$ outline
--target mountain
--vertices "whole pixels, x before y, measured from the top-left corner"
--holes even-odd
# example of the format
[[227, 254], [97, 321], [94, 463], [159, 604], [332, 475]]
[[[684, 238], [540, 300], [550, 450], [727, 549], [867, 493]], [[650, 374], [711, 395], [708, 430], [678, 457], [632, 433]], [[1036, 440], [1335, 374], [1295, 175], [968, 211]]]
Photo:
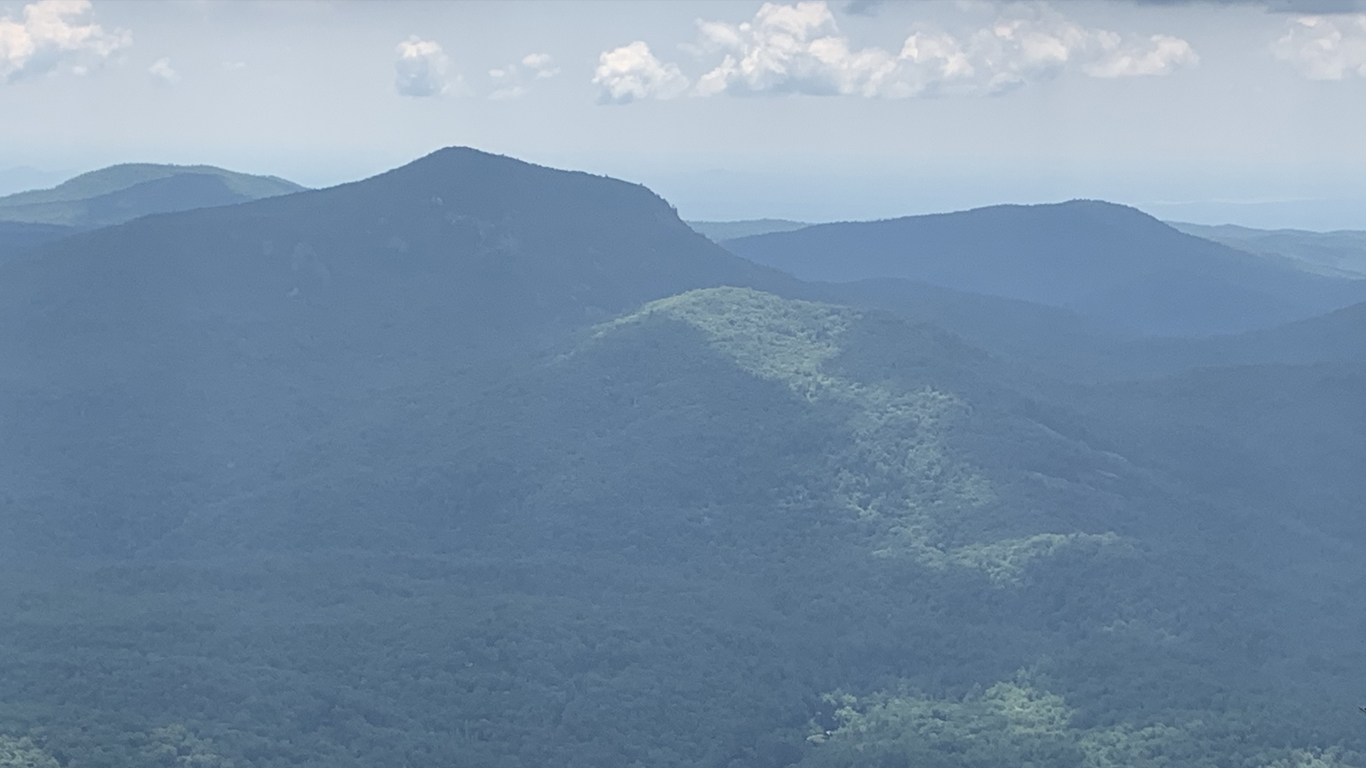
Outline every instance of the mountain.
[[665, 201], [636, 185], [455, 148], [362, 182], [226, 207], [159, 215], [64, 238], [0, 267], [0, 673], [0, 761], [39, 766], [633, 766], [800, 768], [876, 765], [1129, 765], [1350, 766], [1366, 763], [1354, 672], [1365, 662], [1356, 607], [1363, 567], [1361, 364], [1219, 366], [1124, 382], [1073, 379], [1047, 350], [1070, 345], [1120, 354], [1133, 337], [1094, 327], [1063, 309], [898, 280], [810, 285], [731, 255], [688, 228]]
[[1366, 298], [1366, 282], [1327, 278], [1280, 266], [1226, 246], [1186, 235], [1132, 208], [1094, 201], [1074, 201], [1055, 205], [999, 206], [968, 211], [870, 222], [822, 224], [791, 232], [765, 234], [725, 241], [725, 246], [741, 256], [791, 272], [803, 279], [842, 282], [895, 276], [969, 292], [1012, 298], [1065, 308], [1150, 334], [1197, 335], [1235, 332], [1307, 318]]
[[[783, 286], [792, 279], [733, 256], [686, 227], [668, 204], [642, 187], [586, 174], [556, 171], [466, 149], [450, 149], [362, 182], [231, 206], [159, 215], [65, 238], [32, 257], [0, 265], [0, 393], [8, 435], [2, 470], [16, 488], [40, 488], [40, 477], [80, 471], [92, 494], [66, 512], [99, 518], [100, 526], [41, 527], [102, 549], [139, 548], [167, 523], [151, 510], [179, 516], [178, 495], [218, 493], [213, 487], [248, 487], [328, 424], [342, 418], [373, 393], [434, 378], [463, 383], [489, 359], [517, 355], [547, 334], [560, 334], [683, 290], [718, 285]], [[130, 496], [116, 491], [129, 475], [164, 478]], [[169, 447], [165, 430], [199, 436], [192, 449]]]
[[285, 319], [315, 325], [318, 335], [357, 345], [357, 337], [340, 338], [342, 328], [368, 326], [398, 339], [435, 339], [456, 345], [508, 332], [580, 325], [683, 290], [717, 284], [796, 284], [781, 273], [740, 260], [689, 229], [667, 203], [640, 186], [585, 174], [556, 171], [466, 149], [448, 149], [365, 181], [231, 206], [149, 217], [55, 243], [37, 261], [10, 265], [0, 297], [0, 310], [28, 307], [35, 296], [70, 309], [42, 322], [100, 325], [99, 333], [112, 333], [121, 323], [144, 323], [149, 299], [175, 313], [158, 319], [158, 332], [176, 332], [190, 324], [214, 325], [222, 331]]
[[760, 219], [756, 220], [726, 221], [690, 221], [686, 223], [696, 231], [716, 242], [742, 237], [777, 232], [793, 231], [808, 226], [808, 223], [777, 219]]
[[187, 166], [144, 164], [124, 164], [82, 174], [50, 189], [27, 191], [0, 197], [0, 221], [56, 225], [87, 229], [117, 224], [145, 215], [232, 204], [301, 191], [304, 187], [272, 176], [252, 176], [209, 166]]
[[1230, 225], [1211, 226], [1176, 222], [1168, 222], [1174, 229], [1279, 261], [1311, 273], [1358, 279], [1366, 276], [1366, 232], [1354, 231], [1315, 232], [1300, 230], [1262, 230]]

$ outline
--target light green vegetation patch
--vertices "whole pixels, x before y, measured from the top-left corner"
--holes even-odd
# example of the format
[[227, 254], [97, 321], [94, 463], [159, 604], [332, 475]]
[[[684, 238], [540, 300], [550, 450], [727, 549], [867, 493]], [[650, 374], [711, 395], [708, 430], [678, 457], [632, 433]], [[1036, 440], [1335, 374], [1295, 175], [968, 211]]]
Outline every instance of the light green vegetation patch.
[[0, 768], [60, 768], [57, 760], [37, 746], [29, 738], [16, 738], [11, 736], [0, 734]]
[[647, 304], [641, 310], [604, 325], [596, 335], [601, 338], [614, 328], [656, 318], [678, 321], [704, 332], [713, 346], [729, 357], [742, 369], [760, 378], [785, 383], [797, 394], [812, 401], [841, 389], [846, 384], [823, 372], [822, 366], [840, 352], [839, 337], [857, 320], [859, 313], [850, 309], [812, 302], [789, 300], [755, 290], [727, 287], [692, 291]]
[[1113, 534], [1043, 534], [955, 548], [947, 543], [942, 522], [972, 514], [997, 499], [990, 482], [977, 468], [953, 455], [946, 442], [954, 421], [966, 412], [966, 404], [954, 394], [930, 386], [898, 391], [885, 384], [868, 384], [831, 373], [828, 366], [845, 350], [840, 340], [864, 315], [857, 310], [815, 302], [789, 300], [755, 290], [729, 287], [693, 291], [651, 303], [636, 312], [601, 326], [594, 335], [599, 340], [621, 327], [659, 319], [681, 322], [704, 333], [709, 343], [743, 370], [759, 378], [781, 383], [810, 404], [834, 406], [849, 414], [844, 425], [845, 441], [829, 446], [826, 470], [818, 479], [825, 487], [803, 489], [802, 498], [817, 498], [870, 525], [876, 533], [875, 554], [882, 557], [905, 557], [935, 568], [957, 566], [983, 570], [998, 584], [1013, 583], [1029, 563], [1078, 544], [1098, 545], [1118, 540]]
[[[827, 730], [813, 723], [809, 740], [819, 748], [803, 762], [802, 766], [911, 765], [927, 768], [973, 765], [1077, 766], [1081, 768], [1175, 768], [1179, 766], [1216, 765], [1209, 757], [1208, 743], [1225, 739], [1241, 743], [1240, 725], [1193, 720], [1177, 723], [1124, 724], [1087, 727], [1077, 725], [1077, 713], [1063, 698], [1039, 687], [1023, 672], [1013, 680], [999, 682], [981, 692], [959, 699], [935, 699], [904, 690], [859, 698], [845, 693], [828, 694], [825, 701], [835, 706], [836, 727]], [[1224, 755], [1242, 765], [1293, 768], [1335, 768], [1360, 764], [1359, 757], [1336, 749], [1268, 748], [1256, 754]]]
[[230, 768], [234, 764], [217, 753], [210, 741], [198, 737], [180, 723], [152, 730], [139, 745], [141, 754], [147, 765], [172, 766], [179, 768]]
[[[165, 768], [232, 768], [233, 763], [217, 753], [209, 741], [196, 736], [182, 724], [174, 724], [144, 732], [129, 732], [124, 734], [117, 745], [104, 744], [105, 760], [112, 760], [117, 765], [159, 766]], [[0, 768], [58, 768], [63, 764], [27, 737], [21, 738], [0, 734]], [[74, 768], [81, 768], [81, 764], [73, 764]]]
[[1061, 534], [1047, 533], [1020, 538], [966, 546], [952, 552], [950, 558], [954, 563], [982, 569], [997, 583], [1014, 583], [1018, 581], [1028, 565], [1037, 560], [1054, 556], [1066, 548], [1075, 548], [1098, 552], [1103, 549], [1127, 551], [1128, 543], [1112, 532], [1100, 534], [1078, 533]]

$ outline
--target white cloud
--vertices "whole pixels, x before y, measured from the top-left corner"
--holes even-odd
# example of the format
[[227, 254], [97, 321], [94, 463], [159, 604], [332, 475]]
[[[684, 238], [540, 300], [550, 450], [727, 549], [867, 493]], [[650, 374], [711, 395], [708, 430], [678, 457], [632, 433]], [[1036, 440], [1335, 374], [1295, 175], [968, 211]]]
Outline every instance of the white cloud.
[[532, 53], [524, 57], [521, 61], [522, 66], [532, 71], [536, 79], [548, 79], [560, 73], [560, 68], [553, 66], [553, 59], [549, 54], [541, 53]]
[[834, 16], [824, 2], [801, 2], [794, 5], [764, 4], [751, 22], [734, 25], [718, 22], [701, 22], [699, 28], [703, 50], [723, 50], [726, 54], [720, 65], [700, 77], [697, 92], [702, 95], [776, 93], [834, 94], [876, 96], [891, 88], [898, 69], [897, 57], [879, 47], [851, 51], [847, 39], [839, 35]]
[[83, 74], [118, 50], [131, 44], [131, 35], [125, 30], [106, 31], [98, 24], [88, 23], [86, 18], [92, 11], [90, 0], [42, 0], [23, 6], [21, 22], [8, 17], [0, 19], [0, 76], [11, 82], [48, 73], [66, 64], [76, 74]]
[[439, 44], [413, 36], [399, 44], [396, 50], [399, 56], [395, 64], [396, 77], [395, 88], [400, 95], [415, 97], [431, 97], [454, 90], [459, 92], [464, 90], [464, 83], [458, 75], [452, 78], [449, 74], [450, 62]]
[[1304, 16], [1290, 21], [1288, 32], [1272, 46], [1273, 53], [1278, 58], [1291, 64], [1307, 78], [1317, 80], [1340, 80], [1350, 74], [1366, 77], [1366, 14], [1338, 16]]
[[[1016, 6], [990, 26], [956, 35], [925, 27], [908, 36], [897, 53], [879, 47], [853, 48], [826, 3], [818, 0], [793, 4], [765, 3], [751, 21], [735, 24], [716, 21], [698, 21], [699, 41], [684, 48], [701, 57], [722, 55], [721, 61], [699, 77], [692, 93], [699, 96], [776, 94], [839, 95], [872, 98], [905, 98], [919, 95], [999, 93], [1074, 67], [1091, 77], [1106, 78], [1167, 75], [1179, 68], [1198, 63], [1198, 57], [1187, 41], [1161, 34], [1134, 42], [1113, 32], [1085, 27], [1041, 4]], [[609, 101], [678, 95], [686, 79], [676, 67], [653, 58], [642, 41], [604, 54], [595, 81], [603, 86]], [[669, 88], [650, 88], [645, 81], [644, 73], [669, 72]]]
[[163, 57], [154, 62], [147, 71], [149, 76], [155, 84], [166, 86], [171, 86], [180, 82], [182, 78], [180, 75], [172, 66], [169, 58]]
[[680, 71], [676, 64], [664, 64], [652, 54], [645, 42], [638, 41], [602, 54], [592, 82], [600, 86], [599, 101], [606, 103], [628, 103], [637, 99], [650, 98], [669, 99], [683, 94], [689, 88], [689, 81]]

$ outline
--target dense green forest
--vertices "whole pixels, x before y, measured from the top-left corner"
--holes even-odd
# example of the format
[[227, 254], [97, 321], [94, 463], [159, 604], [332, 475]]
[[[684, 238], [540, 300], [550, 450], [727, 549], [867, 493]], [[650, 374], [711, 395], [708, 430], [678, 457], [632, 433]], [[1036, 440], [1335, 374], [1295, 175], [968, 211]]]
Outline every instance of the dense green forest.
[[[1246, 336], [1165, 342], [1079, 328], [1065, 311], [929, 287], [811, 285], [739, 259], [693, 232], [644, 187], [447, 149], [387, 175], [344, 187], [146, 219], [66, 239], [0, 269], [0, 552], [0, 767], [266, 766], [755, 766], [1179, 766], [1307, 768], [1366, 765], [1361, 614], [1366, 366], [1351, 310], [1281, 332], [1317, 337], [1317, 347]], [[1316, 350], [1314, 359], [1283, 360], [1285, 345]], [[1189, 364], [1198, 347], [1224, 365]]]

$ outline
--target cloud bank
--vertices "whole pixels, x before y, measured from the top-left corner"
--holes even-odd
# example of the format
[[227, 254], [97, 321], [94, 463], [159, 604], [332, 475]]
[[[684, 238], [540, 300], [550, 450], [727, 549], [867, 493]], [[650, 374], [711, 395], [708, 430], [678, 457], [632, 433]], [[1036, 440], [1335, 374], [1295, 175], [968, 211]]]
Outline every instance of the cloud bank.
[[853, 49], [825, 1], [790, 4], [766, 3], [749, 22], [698, 21], [699, 42], [689, 48], [702, 57], [721, 55], [721, 61], [691, 82], [676, 64], [659, 61], [642, 40], [602, 54], [593, 83], [600, 85], [600, 101], [619, 104], [645, 98], [671, 98], [688, 93], [696, 96], [794, 94], [892, 99], [934, 95], [1000, 93], [1073, 67], [1094, 78], [1162, 76], [1200, 61], [1187, 41], [1163, 33], [1135, 41], [1106, 30], [1085, 27], [1043, 5], [1016, 7], [987, 27], [956, 35], [932, 28], [917, 29], [896, 52], [876, 47]]
[[69, 67], [75, 74], [83, 74], [101, 63], [115, 52], [131, 44], [131, 34], [122, 30], [106, 31], [99, 25], [86, 21], [92, 10], [90, 0], [42, 0], [24, 6], [21, 20], [0, 17], [0, 76], [10, 82], [43, 75], [63, 67]]
[[1271, 47], [1275, 56], [1293, 66], [1305, 77], [1315, 80], [1342, 80], [1350, 75], [1366, 77], [1366, 14], [1339, 16], [1304, 16], [1291, 21], [1287, 33]]

